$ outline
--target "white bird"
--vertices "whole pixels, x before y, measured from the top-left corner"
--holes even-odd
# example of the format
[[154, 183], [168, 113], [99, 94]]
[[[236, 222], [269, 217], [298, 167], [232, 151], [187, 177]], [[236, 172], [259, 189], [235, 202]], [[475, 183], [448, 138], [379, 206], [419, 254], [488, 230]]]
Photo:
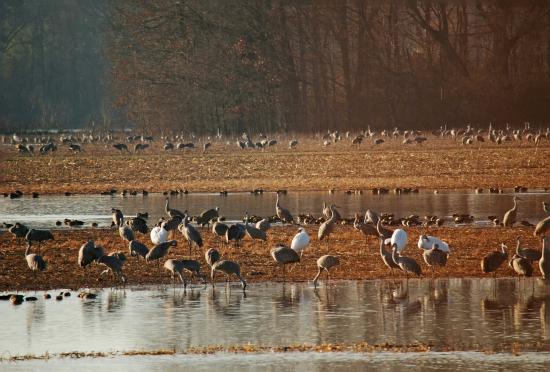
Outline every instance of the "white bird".
[[291, 249], [298, 253], [302, 256], [303, 252], [307, 247], [310, 243], [310, 238], [309, 236], [303, 227], [299, 228], [299, 232], [296, 234], [292, 240], [291, 245]]
[[445, 242], [436, 237], [428, 235], [420, 235], [418, 242], [418, 246], [420, 249], [429, 250], [433, 248], [433, 246], [437, 244], [439, 250], [448, 253], [450, 253], [450, 249], [448, 243]]
[[154, 245], [157, 245], [166, 242], [168, 239], [169, 232], [164, 228], [164, 222], [160, 225], [162, 226], [157, 226], [152, 229], [150, 235], [151, 240]]
[[407, 243], [407, 238], [408, 240], [407, 233], [402, 229], [396, 229], [393, 233], [391, 237], [390, 242], [391, 247], [396, 247], [396, 252], [400, 253], [404, 250]]

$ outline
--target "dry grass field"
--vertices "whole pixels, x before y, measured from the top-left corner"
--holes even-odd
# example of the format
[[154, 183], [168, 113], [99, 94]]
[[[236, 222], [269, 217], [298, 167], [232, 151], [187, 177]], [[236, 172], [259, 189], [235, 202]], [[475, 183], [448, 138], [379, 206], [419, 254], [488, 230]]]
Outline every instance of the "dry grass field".
[[83, 145], [84, 152], [72, 155], [66, 145], [60, 145], [57, 152], [43, 156], [19, 155], [13, 145], [0, 145], [0, 192], [19, 190], [23, 192], [56, 193], [66, 192], [81, 193], [97, 193], [111, 189], [145, 190], [158, 192], [173, 189], [186, 189], [192, 191], [243, 191], [261, 188], [268, 190], [286, 189], [290, 190], [365, 189], [377, 187], [405, 187], [439, 189], [490, 187], [510, 188], [518, 185], [530, 187], [550, 187], [550, 147], [548, 141], [542, 142], [538, 148], [528, 141], [506, 143], [502, 145], [486, 143], [463, 146], [459, 141], [431, 137], [423, 145], [403, 145], [400, 140], [387, 139], [385, 143], [377, 146], [370, 141], [352, 147], [349, 139], [324, 147], [320, 139], [301, 139], [296, 150], [288, 149], [288, 139], [278, 138], [279, 144], [264, 150], [250, 149], [240, 150], [233, 140], [229, 142], [213, 142], [211, 149], [203, 153], [201, 143], [196, 143], [197, 149], [167, 152], [162, 149], [163, 143], [158, 140], [142, 154], [120, 153], [110, 145], [104, 144]]

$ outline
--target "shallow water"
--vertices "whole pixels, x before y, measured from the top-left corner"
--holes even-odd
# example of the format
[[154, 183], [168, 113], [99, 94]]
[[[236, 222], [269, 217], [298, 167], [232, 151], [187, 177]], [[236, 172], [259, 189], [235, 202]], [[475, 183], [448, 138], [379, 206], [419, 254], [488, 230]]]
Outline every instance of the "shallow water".
[[[421, 216], [427, 215], [450, 216], [454, 213], [474, 215], [478, 223], [489, 223], [488, 216], [495, 215], [501, 218], [506, 211], [512, 207], [512, 194], [476, 194], [470, 191], [455, 190], [436, 193], [426, 191], [415, 194], [401, 194], [373, 195], [369, 193], [347, 195], [341, 191], [331, 195], [326, 192], [290, 192], [286, 195], [281, 196], [281, 205], [289, 209], [295, 216], [299, 213], [309, 213], [320, 217], [323, 202], [337, 205], [343, 217], [352, 217], [356, 211], [362, 214], [369, 208], [381, 212], [393, 213], [398, 217], [405, 217], [414, 214]], [[164, 204], [165, 196], [161, 194], [151, 194], [147, 196], [129, 196], [75, 195], [71, 196], [53, 195], [43, 195], [38, 198], [24, 197], [20, 199], [0, 198], [0, 222], [18, 222], [27, 223], [33, 227], [55, 227], [55, 221], [67, 218], [83, 220], [88, 226], [94, 221], [103, 227], [110, 224], [112, 207], [121, 209], [126, 216], [135, 216], [137, 212], [149, 212], [151, 225], [164, 215]], [[255, 195], [248, 193], [232, 193], [227, 196], [209, 193], [193, 193], [185, 195], [170, 196], [171, 208], [183, 210], [187, 209], [191, 215], [197, 215], [207, 209], [220, 206], [220, 214], [231, 220], [241, 220], [247, 210], [251, 215], [265, 216], [273, 216], [276, 193], [265, 193], [261, 195]], [[518, 220], [526, 220], [534, 223], [544, 216], [541, 201], [550, 201], [550, 193], [539, 191], [519, 194], [522, 199], [518, 208]]]
[[474, 371], [485, 370], [489, 371], [502, 370], [511, 370], [534, 371], [547, 370], [550, 365], [550, 353], [523, 353], [519, 355], [505, 354], [489, 354], [473, 352], [433, 353], [374, 353], [370, 354], [348, 353], [321, 353], [305, 352], [301, 353], [218, 354], [212, 355], [141, 356], [105, 358], [63, 359], [54, 359], [47, 361], [34, 361], [0, 364], [2, 370], [12, 371], [43, 370], [68, 371], [81, 370], [150, 371], [179, 371], [183, 370], [202, 371], [256, 371], [260, 370], [279, 371], [297, 370], [304, 371], [349, 371], [373, 369], [392, 372], [409, 371], [440, 371], [445, 370]]
[[385, 281], [336, 281], [327, 286], [323, 282], [317, 292], [309, 283], [282, 284], [278, 283], [251, 284], [245, 296], [238, 285], [218, 285], [215, 289], [198, 286], [184, 293], [182, 289], [166, 288], [107, 289], [100, 292], [97, 299], [84, 301], [74, 295], [59, 302], [42, 298], [42, 292], [37, 292], [38, 301], [15, 306], [6, 301], [0, 302], [3, 334], [10, 337], [0, 337], [0, 355], [11, 355], [73, 352], [175, 349], [182, 352], [193, 346], [246, 344], [273, 346], [279, 345], [366, 342], [400, 344], [418, 343], [469, 350], [511, 349], [514, 343], [536, 343], [550, 348], [550, 287], [534, 279], [522, 282], [512, 279], [443, 279], [434, 280]]

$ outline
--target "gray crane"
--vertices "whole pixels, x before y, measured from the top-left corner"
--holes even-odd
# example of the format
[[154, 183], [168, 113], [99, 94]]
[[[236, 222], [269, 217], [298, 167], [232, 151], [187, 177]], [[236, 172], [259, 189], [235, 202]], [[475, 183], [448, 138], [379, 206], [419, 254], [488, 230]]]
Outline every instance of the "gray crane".
[[364, 218], [364, 222], [367, 223], [371, 223], [375, 225], [377, 225], [379, 220], [380, 220], [379, 214], [376, 211], [368, 209], [365, 214]]
[[103, 248], [99, 246], [95, 246], [94, 240], [90, 240], [85, 243], [80, 247], [78, 255], [78, 265], [82, 268], [84, 268], [93, 262], [98, 260], [104, 253]]
[[169, 199], [167, 196], [165, 206], [165, 211], [168, 215], [170, 217], [178, 216], [182, 218], [182, 219], [186, 216], [186, 212], [182, 212], [176, 209], [170, 208], [169, 203]]
[[334, 213], [334, 205], [331, 205], [330, 208], [332, 213], [331, 218], [321, 224], [318, 231], [318, 238], [320, 241], [326, 238], [327, 242], [327, 246], [330, 234], [334, 231], [336, 219], [336, 215]]
[[543, 240], [542, 254], [542, 258], [539, 261], [539, 268], [543, 277], [543, 279], [548, 280], [550, 279], [550, 237], [544, 237]]
[[400, 267], [402, 271], [404, 271], [408, 279], [409, 273], [414, 275], [421, 276], [422, 272], [421, 268], [417, 262], [412, 258], [400, 255], [397, 251], [397, 244], [394, 244], [392, 248], [392, 257], [394, 262]]
[[134, 232], [139, 232], [143, 234], [145, 234], [148, 232], [148, 228], [147, 223], [144, 219], [139, 217], [135, 217], [130, 219], [126, 221], [126, 225], [130, 227]]
[[211, 279], [212, 285], [214, 288], [215, 278], [215, 272], [220, 271], [224, 273], [229, 277], [229, 275], [235, 275], [240, 281], [242, 285], [243, 291], [245, 291], [247, 284], [243, 277], [241, 276], [241, 272], [240, 265], [235, 262], [227, 260], [219, 260], [220, 257], [218, 252], [214, 249], [209, 249], [205, 255], [207, 261], [211, 267]]
[[135, 256], [139, 260], [140, 256], [145, 258], [149, 252], [149, 250], [146, 245], [136, 240], [133, 240], [129, 242], [129, 252], [131, 256]]
[[220, 254], [216, 249], [212, 248], [209, 248], [205, 253], [205, 260], [209, 266], [213, 266], [214, 263], [220, 260]]
[[54, 240], [54, 238], [51, 232], [47, 230], [42, 230], [30, 229], [25, 236], [28, 246], [31, 246], [32, 242], [37, 242], [38, 244], [38, 252], [40, 249], [40, 244], [44, 241], [50, 240]]
[[392, 256], [392, 252], [386, 250], [385, 247], [385, 239], [384, 237], [380, 235], [379, 237], [380, 241], [380, 255], [384, 263], [389, 269], [391, 274], [393, 275], [393, 269], [400, 269], [399, 265], [397, 265], [394, 261]]
[[123, 223], [124, 219], [124, 217], [122, 211], [118, 209], [114, 208], [111, 209], [112, 215], [112, 225], [110, 226], [114, 226], [121, 227]]
[[536, 226], [533, 234], [535, 237], [539, 236], [539, 235], [544, 237], [549, 230], [550, 230], [550, 216], [549, 216], [544, 219], [538, 222]]
[[322, 270], [325, 270], [327, 274], [327, 281], [331, 280], [330, 279], [329, 273], [329, 269], [336, 266], [340, 264], [338, 257], [331, 255], [322, 255], [317, 261], [318, 272], [314, 279], [313, 278], [313, 282], [315, 289], [317, 286], [317, 282]]
[[110, 271], [115, 279], [119, 279], [124, 283], [126, 282], [126, 278], [122, 273], [122, 268], [124, 260], [117, 254], [115, 255], [104, 255], [100, 257], [97, 261], [98, 263], [107, 267], [105, 270], [100, 273], [100, 278], [104, 274], [108, 273]]
[[376, 228], [376, 226], [371, 223], [362, 223], [360, 217], [358, 213], [355, 214], [355, 219], [353, 224], [354, 228], [362, 233], [365, 237], [365, 243], [369, 242], [368, 241], [368, 236], [372, 236], [376, 237], [380, 235], [379, 234]]
[[249, 225], [249, 219], [248, 212], [246, 212], [245, 223], [244, 228], [245, 226], [246, 234], [255, 242], [257, 240], [267, 241], [267, 236], [265, 232], [251, 225]]
[[518, 206], [517, 201], [523, 200], [518, 197], [514, 195], [513, 202], [514, 204], [512, 209], [508, 210], [504, 215], [503, 220], [503, 226], [506, 227], [512, 227], [515, 222], [516, 222], [517, 212], [517, 208]]
[[448, 253], [440, 249], [438, 244], [434, 244], [431, 249], [424, 250], [423, 255], [424, 260], [427, 265], [432, 268], [432, 272], [435, 272], [435, 266], [445, 267], [448, 259]]
[[223, 223], [220, 217], [218, 217], [217, 221], [213, 224], [212, 229], [212, 233], [223, 241], [223, 239], [228, 229], [227, 225]]
[[129, 226], [125, 225], [122, 225], [124, 226], [119, 227], [119, 234], [122, 239], [128, 242], [129, 242], [135, 239], [134, 234], [132, 230]]
[[531, 261], [522, 257], [521, 257], [516, 254], [514, 254], [509, 262], [509, 266], [520, 276], [529, 277], [531, 277], [533, 273], [533, 268], [531, 264]]
[[201, 213], [197, 218], [197, 224], [202, 226], [206, 225], [209, 226], [211, 220], [219, 217], [219, 207], [214, 207], [216, 208], [209, 209]]
[[517, 240], [517, 242], [515, 254], [519, 257], [522, 258], [527, 259], [530, 261], [536, 261], [540, 260], [542, 256], [542, 252], [536, 249], [530, 248], [521, 248], [520, 238], [518, 235]]
[[241, 224], [237, 223], [230, 226], [226, 232], [225, 236], [226, 240], [226, 243], [230, 243], [228, 242], [233, 241], [235, 242], [235, 247], [238, 247], [238, 242], [243, 239], [246, 233], [246, 231], [245, 227]]
[[191, 248], [193, 244], [200, 248], [203, 246], [203, 241], [200, 233], [196, 228], [189, 224], [188, 217], [186, 216], [178, 227], [180, 231], [186, 239], [188, 243], [189, 255], [191, 255]]
[[269, 251], [271, 255], [277, 264], [282, 265], [283, 269], [283, 283], [286, 279], [286, 265], [294, 263], [300, 262], [300, 255], [294, 250], [287, 246], [282, 245], [278, 245]]
[[281, 222], [290, 223], [294, 223], [292, 214], [291, 214], [289, 210], [281, 206], [280, 207], [279, 198], [279, 193], [277, 193], [276, 202], [276, 214], [281, 221]]
[[[333, 211], [332, 211], [330, 206], [327, 206], [325, 202], [323, 202], [323, 207], [322, 212], [325, 218], [326, 219], [330, 219], [332, 216]], [[340, 214], [334, 207], [334, 213], [336, 217], [336, 222], [342, 219]]]
[[543, 201], [542, 200], [542, 205], [543, 211], [550, 215], [550, 206], [547, 202]]
[[183, 272], [185, 270], [189, 271], [193, 275], [198, 277], [202, 279], [203, 283], [206, 284], [206, 281], [204, 277], [200, 272], [200, 265], [199, 261], [193, 260], [178, 260], [170, 259], [164, 262], [164, 268], [171, 272], [173, 281], [174, 283], [175, 275], [177, 273], [179, 277], [184, 286], [185, 290], [187, 286], [187, 282], [184, 277]]
[[36, 275], [37, 271], [43, 272], [46, 268], [46, 263], [42, 257], [41, 255], [30, 253], [31, 247], [32, 246], [28, 245], [25, 251], [25, 258], [27, 262], [29, 268], [33, 273], [33, 274], [36, 279]]
[[264, 218], [256, 223], [255, 226], [258, 230], [259, 229], [263, 231], [266, 231], [271, 228], [271, 224], [269, 220]]
[[[157, 260], [158, 263], [160, 259], [161, 258], [167, 255], [169, 249], [173, 246], [177, 246], [177, 241], [175, 240], [171, 240], [156, 245], [152, 248], [148, 252], [145, 257], [146, 258], [146, 262], [150, 262], [156, 260]], [[159, 265], [160, 267], [160, 262]]]
[[9, 232], [13, 234], [16, 238], [25, 238], [29, 230], [28, 227], [18, 222], [17, 221], [14, 225], [9, 228]]
[[491, 273], [492, 271], [494, 277], [496, 277], [496, 270], [507, 260], [508, 256], [506, 249], [507, 248], [505, 244], [501, 243], [501, 251], [497, 250], [490, 253], [483, 257], [481, 263], [482, 273]]
[[384, 239], [390, 239], [392, 236], [394, 231], [383, 226], [382, 224], [382, 220], [380, 219], [379, 219], [376, 224], [376, 228], [378, 232], [378, 234], [384, 237]]

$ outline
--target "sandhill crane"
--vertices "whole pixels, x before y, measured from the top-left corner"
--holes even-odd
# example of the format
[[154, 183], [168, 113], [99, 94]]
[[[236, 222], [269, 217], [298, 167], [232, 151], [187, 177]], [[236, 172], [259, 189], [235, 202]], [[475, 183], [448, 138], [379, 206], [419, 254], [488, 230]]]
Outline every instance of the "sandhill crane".
[[51, 232], [47, 230], [42, 230], [30, 229], [25, 236], [28, 246], [31, 246], [32, 242], [38, 242], [38, 252], [40, 248], [40, 244], [44, 241], [51, 240], [55, 239], [54, 238]]
[[184, 285], [184, 290], [187, 286], [187, 282], [183, 275], [183, 270], [187, 270], [192, 274], [202, 279], [204, 284], [206, 283], [205, 278], [200, 273], [200, 263], [195, 260], [178, 260], [170, 259], [164, 262], [164, 268], [171, 272], [173, 281], [174, 282], [176, 272]]
[[439, 266], [443, 267], [446, 266], [447, 261], [448, 257], [448, 253], [440, 248], [438, 243], [434, 243], [431, 249], [425, 249], [423, 253], [423, 257], [425, 262], [428, 266], [432, 268], [432, 272], [435, 272], [435, 266]]
[[400, 253], [405, 249], [407, 242], [408, 236], [407, 238], [407, 233], [402, 229], [395, 229], [390, 239], [390, 243], [392, 248], [395, 247], [399, 254]]
[[383, 226], [382, 227], [382, 222], [380, 218], [376, 224], [376, 228], [378, 232], [378, 234], [384, 237], [384, 239], [390, 239], [392, 236], [394, 232], [394, 231]]
[[310, 243], [310, 238], [305, 229], [306, 228], [300, 227], [297, 234], [293, 237], [291, 244], [291, 249], [300, 254], [300, 257], [302, 257], [304, 251]]
[[366, 223], [371, 223], [375, 225], [377, 225], [379, 220], [380, 220], [379, 214], [376, 211], [368, 209], [365, 214], [364, 221]]
[[265, 241], [267, 240], [267, 236], [265, 232], [253, 226], [249, 225], [248, 220], [249, 220], [248, 213], [249, 212], [246, 212], [245, 223], [244, 228], [245, 226], [246, 233], [253, 241], [260, 240]]
[[313, 282], [315, 289], [317, 286], [317, 282], [322, 270], [325, 270], [327, 274], [327, 281], [330, 279], [329, 274], [329, 269], [336, 266], [340, 264], [338, 257], [330, 255], [322, 255], [317, 261], [318, 272], [314, 279], [313, 278]]
[[[332, 215], [332, 211], [330, 206], [327, 206], [325, 202], [323, 202], [323, 208], [322, 212], [325, 218], [326, 219], [330, 219]], [[336, 222], [342, 219], [340, 213], [335, 209], [337, 208], [333, 208], [336, 218], [335, 222]]]
[[544, 237], [543, 239], [542, 256], [540, 260], [539, 261], [539, 268], [542, 275], [545, 280], [546, 280], [550, 279], [550, 237]]
[[169, 215], [167, 216], [173, 217], [178, 216], [182, 218], [186, 215], [184, 212], [178, 211], [180, 210], [170, 208], [169, 203], [169, 198], [167, 197], [165, 201], [166, 201], [165, 206], [165, 212]]
[[514, 204], [512, 209], [508, 210], [504, 215], [503, 220], [503, 226], [506, 227], [512, 227], [515, 222], [516, 222], [517, 210], [517, 201], [523, 200], [514, 195], [513, 202]]
[[420, 235], [418, 242], [418, 247], [421, 249], [427, 250], [432, 249], [437, 243], [438, 247], [438, 250], [448, 253], [450, 252], [449, 244], [445, 242], [436, 237], [428, 235]]
[[542, 201], [542, 205], [543, 211], [547, 213], [548, 214], [550, 214], [550, 205], [544, 201]]
[[277, 193], [276, 200], [276, 214], [281, 221], [281, 222], [290, 223], [294, 223], [292, 214], [291, 214], [289, 210], [285, 208], [280, 206], [279, 199], [279, 193]]
[[173, 246], [177, 246], [177, 241], [175, 240], [171, 240], [159, 244], [154, 246], [155, 247], [151, 248], [145, 257], [146, 258], [146, 262], [150, 262], [154, 260], [159, 260], [167, 254], [169, 249]]
[[549, 230], [550, 232], [550, 216], [538, 222], [535, 228], [534, 233], [533, 235], [536, 237], [540, 235], [544, 237]]
[[236, 276], [240, 280], [242, 284], [243, 291], [245, 291], [247, 284], [243, 277], [241, 275], [240, 265], [235, 262], [227, 260], [219, 260], [220, 257], [218, 252], [214, 249], [209, 249], [206, 254], [206, 261], [210, 264], [211, 268], [211, 279], [212, 285], [214, 288], [215, 278], [215, 272], [218, 271], [224, 272], [228, 277], [232, 274]]
[[28, 227], [18, 222], [17, 221], [14, 225], [9, 228], [9, 232], [13, 234], [16, 238], [24, 238], [27, 234], [29, 230]]
[[129, 242], [135, 239], [134, 234], [132, 230], [129, 226], [126, 225], [119, 227], [119, 234], [122, 239], [128, 242]]
[[533, 268], [531, 264], [531, 261], [522, 257], [521, 257], [516, 254], [514, 254], [509, 262], [509, 266], [520, 276], [531, 277], [533, 273]]
[[[336, 219], [336, 215], [333, 213], [330, 219], [329, 219], [321, 224], [318, 231], [318, 238], [320, 241], [326, 238], [327, 242], [327, 246], [330, 234], [334, 231]], [[330, 206], [331, 211], [334, 211], [334, 205]]]
[[128, 226], [134, 231], [141, 232], [139, 233], [146, 234], [148, 230], [148, 229], [146, 221], [142, 218], [138, 217], [136, 217], [126, 221], [126, 225]]
[[78, 257], [78, 265], [83, 268], [87, 266], [93, 262], [98, 260], [104, 253], [103, 248], [99, 246], [95, 246], [94, 240], [90, 240], [85, 243], [80, 247]]
[[530, 261], [537, 261], [541, 259], [542, 253], [542, 252], [536, 249], [530, 248], [520, 248], [521, 244], [520, 242], [520, 238], [518, 235], [517, 240], [516, 250], [515, 252], [518, 257], [526, 259]]
[[107, 267], [108, 268], [100, 273], [100, 278], [104, 274], [108, 273], [110, 271], [114, 277], [119, 279], [124, 283], [126, 282], [126, 278], [122, 273], [122, 268], [124, 260], [117, 255], [102, 255], [97, 261], [98, 263]]
[[409, 273], [419, 276], [423, 275], [420, 267], [416, 261], [410, 257], [402, 256], [398, 253], [398, 248], [396, 243], [392, 247], [392, 255], [393, 261], [406, 273], [407, 279]]
[[285, 280], [285, 268], [287, 264], [295, 263], [300, 261], [300, 257], [297, 252], [293, 250], [289, 247], [282, 245], [277, 245], [276, 247], [270, 250], [270, 253], [273, 258], [278, 264], [283, 266], [283, 283]]
[[145, 258], [150, 250], [144, 244], [136, 240], [133, 240], [129, 242], [129, 252], [131, 256], [135, 256], [139, 260], [140, 256]]
[[228, 229], [228, 226], [222, 222], [221, 217], [218, 217], [217, 221], [213, 224], [212, 229], [212, 233], [216, 236], [223, 240]]
[[373, 236], [377, 237], [379, 235], [375, 225], [368, 223], [362, 223], [362, 222], [358, 213], [355, 214], [355, 219], [353, 224], [354, 228], [362, 233], [365, 237], [365, 243], [369, 242], [368, 241], [368, 236]]
[[118, 209], [114, 208], [111, 209], [112, 215], [112, 225], [110, 226], [114, 226], [121, 227], [123, 223], [124, 219], [124, 217], [122, 211]]
[[256, 223], [255, 227], [263, 231], [267, 231], [271, 226], [271, 224], [268, 219], [262, 219]]
[[150, 237], [152, 243], [156, 245], [164, 242], [168, 240], [169, 231], [166, 228], [165, 230], [166, 222], [162, 222], [160, 226], [156, 226], [151, 230]]
[[205, 260], [209, 266], [213, 266], [214, 263], [220, 260], [220, 254], [216, 249], [212, 248], [209, 248], [205, 253]]
[[385, 250], [385, 241], [386, 239], [381, 235], [379, 236], [380, 242], [380, 247], [379, 249], [380, 255], [384, 263], [389, 269], [391, 274], [393, 275], [393, 269], [400, 269], [399, 265], [397, 265], [394, 261], [392, 256], [392, 252], [388, 251]]
[[36, 277], [36, 272], [39, 271], [41, 272], [45, 270], [47, 265], [41, 255], [30, 253], [31, 247], [29, 244], [26, 248], [25, 253], [25, 258], [27, 262], [29, 268], [33, 273], [34, 277]]
[[184, 217], [182, 224], [180, 224], [178, 228], [186, 239], [188, 243], [189, 255], [191, 255], [191, 248], [194, 243], [200, 249], [203, 245], [203, 241], [201, 235], [197, 229], [191, 225], [190, 225], [187, 217]]
[[210, 209], [203, 212], [198, 216], [196, 221], [198, 225], [205, 226], [203, 225], [207, 225], [209, 226], [211, 220], [215, 218], [219, 217], [219, 207], [215, 207], [215, 208]]
[[246, 233], [246, 231], [245, 227], [241, 224], [237, 223], [230, 226], [226, 232], [225, 237], [227, 244], [231, 241], [235, 241], [235, 247], [238, 247], [238, 242], [243, 239]]
[[492, 271], [494, 277], [496, 277], [496, 270], [505, 262], [508, 257], [506, 250], [506, 245], [502, 243], [501, 246], [501, 251], [496, 250], [496, 251], [491, 252], [485, 256], [483, 258], [481, 262], [481, 266], [483, 273], [491, 273]]

